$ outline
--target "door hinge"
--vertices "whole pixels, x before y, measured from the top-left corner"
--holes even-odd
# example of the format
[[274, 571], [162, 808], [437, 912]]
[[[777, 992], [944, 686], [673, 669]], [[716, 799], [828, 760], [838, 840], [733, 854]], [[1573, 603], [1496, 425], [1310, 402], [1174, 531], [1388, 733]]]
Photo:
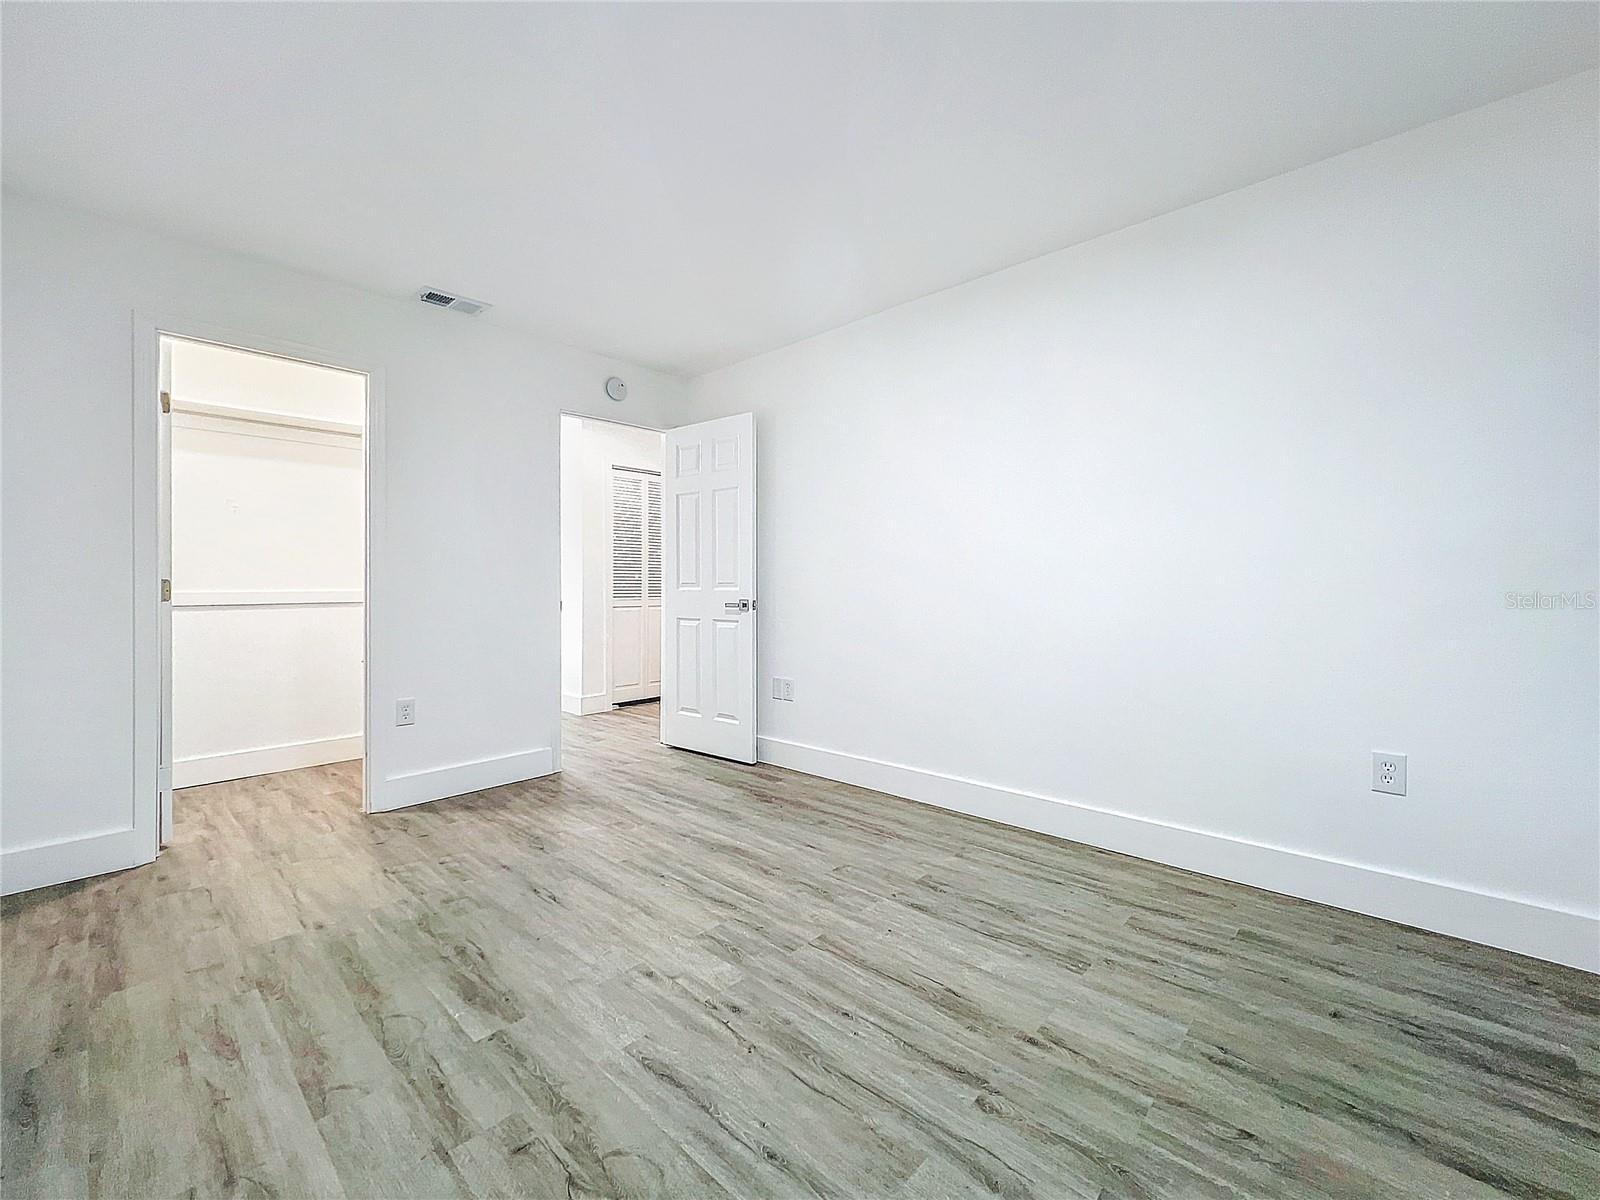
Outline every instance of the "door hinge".
[[166, 391], [160, 392], [161, 409], [162, 413], [167, 414], [171, 412], [171, 399], [170, 392]]
[[172, 587], [170, 579], [163, 578], [161, 582], [161, 602], [170, 602], [172, 598]]

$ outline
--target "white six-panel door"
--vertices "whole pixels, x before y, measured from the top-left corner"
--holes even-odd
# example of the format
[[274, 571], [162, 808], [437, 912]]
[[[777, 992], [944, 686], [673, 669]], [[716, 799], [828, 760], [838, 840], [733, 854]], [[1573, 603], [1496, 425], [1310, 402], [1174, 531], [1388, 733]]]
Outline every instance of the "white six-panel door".
[[668, 431], [666, 437], [665, 484], [662, 696], [661, 735], [665, 744], [745, 762], [755, 762], [755, 479], [753, 414], [739, 414]]

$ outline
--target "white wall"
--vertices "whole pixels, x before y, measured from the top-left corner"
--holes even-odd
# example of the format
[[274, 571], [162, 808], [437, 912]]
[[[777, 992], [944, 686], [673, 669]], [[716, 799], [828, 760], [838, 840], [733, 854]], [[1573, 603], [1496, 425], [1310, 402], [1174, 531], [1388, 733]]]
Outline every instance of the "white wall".
[[[763, 758], [1600, 970], [1600, 826], [1596, 612], [1508, 610], [1507, 591], [1597, 588], [1596, 81], [1593, 73], [1459, 116], [944, 292], [696, 381], [695, 418], [754, 408], [758, 423], [761, 674], [794, 677], [794, 703], [761, 702]], [[1372, 749], [1409, 753], [1410, 794], [1401, 800], [1369, 791]]]
[[607, 421], [562, 417], [562, 708], [569, 713], [585, 715], [611, 707], [610, 694], [606, 605], [610, 549], [610, 471], [615, 467], [661, 471], [664, 439], [660, 433]]
[[[3, 213], [3, 580], [5, 694], [0, 702], [0, 868], [7, 891], [146, 860], [154, 847], [134, 828], [136, 744], [132, 694], [136, 615], [134, 571], [132, 375], [134, 312], [164, 323], [198, 322], [304, 346], [315, 358], [375, 368], [386, 416], [382, 447], [383, 529], [368, 603], [373, 625], [374, 732], [369, 751], [376, 805], [387, 807], [465, 791], [551, 770], [559, 718], [557, 420], [561, 408], [609, 413], [649, 424], [666, 424], [683, 391], [675, 379], [405, 300], [381, 297], [7, 193]], [[603, 380], [613, 372], [628, 379], [631, 398], [621, 406], [604, 399]], [[416, 697], [416, 726], [392, 726], [394, 699]], [[471, 621], [450, 619], [468, 605]]]
[[[758, 412], [762, 673], [794, 676], [797, 701], [761, 710], [764, 757], [1510, 947], [1600, 968], [1596, 612], [1505, 607], [1505, 592], [1596, 588], [1596, 88], [1593, 74], [1424, 128], [932, 297], [700, 380], [693, 415]], [[134, 792], [131, 344], [134, 312], [221, 324], [379, 367], [386, 410], [383, 570], [374, 581], [374, 768], [380, 805], [443, 795], [549, 769], [558, 721], [557, 410], [617, 415], [600, 386], [615, 371], [632, 384], [626, 419], [664, 427], [681, 420], [682, 385], [634, 367], [7, 194], [4, 200], [3, 527], [0, 866], [6, 891], [140, 861], [131, 833]], [[1368, 791], [1369, 750], [1409, 752], [1411, 795], [1393, 800]], [[417, 726], [391, 727], [395, 697], [418, 697]], [[440, 619], [470, 602], [472, 622]]]
[[366, 384], [361, 375], [177, 339], [172, 344], [172, 612], [174, 784], [181, 787], [360, 757], [362, 740], [364, 517], [362, 436]]

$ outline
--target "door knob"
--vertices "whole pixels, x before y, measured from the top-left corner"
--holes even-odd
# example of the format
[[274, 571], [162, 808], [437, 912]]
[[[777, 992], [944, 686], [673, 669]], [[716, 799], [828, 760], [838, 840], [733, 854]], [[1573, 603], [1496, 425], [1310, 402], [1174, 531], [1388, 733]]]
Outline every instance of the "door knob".
[[742, 599], [735, 601], [731, 601], [725, 602], [725, 609], [733, 610], [741, 612], [750, 612], [753, 608], [753, 602], [747, 599]]

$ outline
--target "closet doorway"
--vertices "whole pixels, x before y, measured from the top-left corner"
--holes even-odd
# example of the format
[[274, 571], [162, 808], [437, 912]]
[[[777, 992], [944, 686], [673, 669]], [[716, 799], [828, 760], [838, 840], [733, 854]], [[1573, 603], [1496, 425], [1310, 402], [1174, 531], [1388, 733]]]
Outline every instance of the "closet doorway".
[[[347, 793], [359, 808], [364, 794], [365, 708], [368, 376], [361, 372], [164, 332], [158, 335], [158, 554], [162, 577], [160, 619], [161, 708], [158, 764], [159, 838], [166, 845], [184, 808], [200, 823], [227, 806], [261, 816], [295, 786], [319, 795]], [[281, 774], [324, 767], [316, 777]], [[207, 789], [176, 798], [175, 789]]]

